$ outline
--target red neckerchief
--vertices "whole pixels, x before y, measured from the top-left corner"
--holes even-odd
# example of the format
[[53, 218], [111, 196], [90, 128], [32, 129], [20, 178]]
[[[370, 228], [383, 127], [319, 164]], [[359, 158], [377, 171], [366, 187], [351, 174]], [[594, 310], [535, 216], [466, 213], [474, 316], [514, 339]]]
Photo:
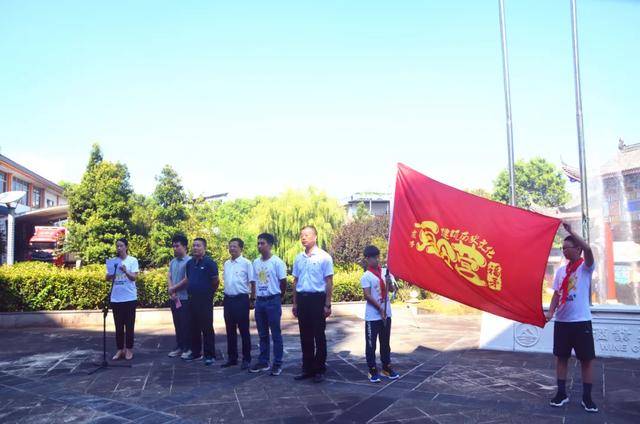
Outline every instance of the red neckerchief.
[[578, 267], [584, 262], [583, 258], [579, 258], [579, 259], [573, 262], [569, 263], [566, 267], [566, 274], [562, 282], [561, 287], [561, 296], [560, 305], [566, 303], [568, 295], [568, 285], [570, 276], [577, 271]]
[[381, 268], [379, 267], [369, 267], [368, 270], [369, 271], [375, 275], [379, 279], [380, 285], [380, 290], [381, 296], [383, 300], [386, 299], [386, 288], [384, 280], [381, 275]]

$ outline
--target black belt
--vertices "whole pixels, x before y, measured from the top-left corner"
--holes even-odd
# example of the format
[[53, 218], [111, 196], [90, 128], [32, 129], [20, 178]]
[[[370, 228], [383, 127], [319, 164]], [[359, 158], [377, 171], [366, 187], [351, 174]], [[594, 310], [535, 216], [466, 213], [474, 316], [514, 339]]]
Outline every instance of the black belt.
[[280, 297], [280, 294], [273, 294], [275, 295], [265, 296], [257, 296], [257, 300], [262, 301], [266, 301], [274, 299]]
[[241, 293], [243, 294], [234, 295], [230, 295], [224, 294], [224, 298], [225, 298], [233, 299], [242, 297], [246, 297], [249, 295], [246, 293]]
[[297, 292], [297, 296], [307, 297], [308, 296], [326, 296], [326, 293], [324, 292]]

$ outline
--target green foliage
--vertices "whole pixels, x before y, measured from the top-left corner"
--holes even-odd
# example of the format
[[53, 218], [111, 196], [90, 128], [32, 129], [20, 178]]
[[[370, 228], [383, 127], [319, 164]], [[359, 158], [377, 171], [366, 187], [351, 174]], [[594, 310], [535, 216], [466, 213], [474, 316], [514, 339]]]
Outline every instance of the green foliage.
[[334, 302], [343, 301], [357, 301], [364, 300], [363, 290], [360, 285], [360, 279], [364, 271], [360, 270], [358, 271], [354, 271], [338, 273], [334, 274], [332, 299]]
[[[24, 262], [10, 266], [0, 266], [0, 311], [64, 310], [83, 309], [99, 309], [109, 291], [109, 282], [105, 280], [105, 271], [103, 265], [90, 265], [77, 269], [58, 268], [50, 264], [39, 262]], [[166, 292], [166, 267], [150, 271], [142, 271], [136, 283], [138, 290], [139, 305], [143, 307], [159, 307], [168, 305], [168, 296]]]
[[157, 184], [147, 208], [147, 216], [152, 216], [149, 233], [149, 240], [151, 255], [151, 261], [153, 265], [167, 265], [173, 256], [171, 238], [176, 234], [183, 232], [183, 224], [187, 217], [187, 209], [185, 205], [187, 198], [185, 194], [178, 174], [169, 165], [165, 165], [160, 175], [156, 177]]
[[357, 221], [361, 221], [371, 217], [369, 210], [364, 203], [362, 201], [357, 204], [356, 211], [354, 218]]
[[288, 190], [280, 196], [275, 198], [261, 198], [255, 210], [255, 227], [258, 233], [267, 232], [274, 234], [277, 240], [274, 249], [274, 253], [283, 259], [288, 265], [292, 265], [296, 255], [302, 250], [299, 240], [300, 230], [306, 225], [314, 225], [318, 232], [318, 245], [324, 249], [328, 249], [335, 232], [345, 220], [345, 211], [340, 205], [337, 200], [313, 188], [309, 188], [306, 192], [297, 190]]
[[492, 194], [488, 191], [483, 188], [476, 188], [474, 189], [465, 189], [464, 191], [471, 194], [487, 199], [492, 199]]
[[339, 229], [333, 240], [330, 252], [333, 257], [336, 264], [343, 266], [362, 263], [363, 258], [362, 254], [365, 247], [370, 244], [376, 245], [381, 251], [381, 258], [383, 262], [386, 256], [387, 248], [387, 241], [389, 229], [389, 216], [377, 216], [361, 220], [357, 220], [346, 224]]
[[131, 198], [133, 191], [129, 182], [129, 175], [126, 165], [104, 161], [98, 145], [93, 145], [90, 161], [79, 185], [67, 187], [67, 196], [69, 200], [69, 220], [68, 224], [69, 234], [67, 238], [65, 249], [69, 251], [77, 252], [84, 261], [90, 263], [100, 263], [114, 254], [115, 239], [130, 235], [130, 221], [132, 214], [132, 205]]
[[[50, 310], [67, 310], [100, 309], [109, 290], [109, 282], [105, 280], [104, 266], [99, 264], [85, 266], [79, 269], [67, 269], [40, 262], [25, 262], [9, 266], [0, 266], [0, 312]], [[169, 298], [166, 289], [167, 266], [140, 272], [137, 282], [138, 302], [139, 307], [167, 307]], [[354, 270], [335, 273], [334, 278], [333, 302], [363, 300], [362, 292], [359, 283], [362, 272]], [[292, 277], [288, 276], [288, 287], [284, 303], [291, 303], [292, 295]], [[223, 288], [221, 284], [214, 298], [215, 305], [221, 305], [223, 298]]]
[[[561, 172], [551, 163], [540, 157], [528, 161], [518, 160], [515, 165], [516, 193], [516, 205], [521, 208], [529, 209], [533, 205], [548, 207], [564, 206], [570, 198], [565, 186], [565, 180]], [[508, 203], [510, 198], [509, 185], [509, 175], [507, 169], [501, 171], [494, 183], [493, 200]]]

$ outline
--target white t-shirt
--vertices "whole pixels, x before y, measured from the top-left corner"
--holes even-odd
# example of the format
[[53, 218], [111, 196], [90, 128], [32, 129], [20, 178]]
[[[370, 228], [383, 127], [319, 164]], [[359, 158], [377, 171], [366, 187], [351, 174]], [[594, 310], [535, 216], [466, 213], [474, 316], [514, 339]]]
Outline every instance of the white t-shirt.
[[326, 292], [325, 278], [334, 274], [333, 269], [333, 261], [330, 255], [325, 251], [315, 245], [308, 256], [304, 251], [298, 255], [295, 260], [292, 275], [298, 279], [296, 287], [296, 292]]
[[280, 283], [280, 279], [285, 279], [287, 275], [285, 263], [277, 256], [274, 255], [265, 261], [260, 257], [254, 260], [253, 267], [256, 284], [256, 295], [263, 297], [281, 294]]
[[[383, 305], [383, 301], [380, 289], [380, 281], [376, 275], [369, 271], [366, 271], [361, 278], [361, 288], [370, 288], [372, 296], [377, 300], [380, 305]], [[366, 301], [365, 312], [365, 321], [375, 321], [382, 320], [382, 317], [380, 313], [373, 305]], [[391, 317], [392, 313], [390, 299], [389, 288], [385, 281], [387, 293], [386, 299], [387, 305], [386, 309], [387, 317]], [[382, 272], [381, 274], [384, 281], [385, 279], [386, 269], [382, 267]], [[392, 282], [395, 282], [394, 278], [390, 275]]]
[[[131, 281], [121, 269], [119, 265], [116, 272], [111, 295], [111, 302], [125, 302], [137, 300], [137, 290], [135, 281]], [[132, 256], [127, 256], [125, 259], [121, 260], [121, 265], [124, 265], [129, 273], [134, 273], [139, 272], [139, 267], [137, 259]]]
[[254, 281], [252, 265], [250, 261], [242, 256], [240, 256], [234, 260], [232, 259], [227, 260], [224, 265], [224, 294], [232, 296], [243, 294], [248, 294], [250, 290], [250, 281]]
[[[592, 319], [589, 301], [589, 295], [592, 277], [595, 267], [595, 263], [589, 268], [583, 262], [574, 273], [570, 276], [568, 286], [568, 294], [566, 303], [562, 305], [558, 304], [555, 315], [556, 321], [563, 322], [570, 322], [589, 321]], [[558, 269], [554, 278], [553, 289], [559, 293], [566, 273], [566, 265]]]

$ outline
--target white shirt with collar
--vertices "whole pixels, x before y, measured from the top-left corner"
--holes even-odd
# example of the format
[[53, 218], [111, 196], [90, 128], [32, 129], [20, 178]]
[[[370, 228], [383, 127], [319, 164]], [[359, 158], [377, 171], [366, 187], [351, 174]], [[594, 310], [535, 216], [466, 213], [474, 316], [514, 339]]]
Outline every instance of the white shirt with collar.
[[298, 279], [296, 286], [296, 292], [326, 292], [325, 278], [334, 274], [333, 269], [333, 261], [330, 255], [325, 251], [315, 245], [309, 253], [303, 252], [298, 255], [295, 260], [292, 275]]
[[254, 280], [252, 263], [241, 255], [237, 258], [227, 260], [224, 264], [224, 272], [223, 276], [224, 290], [225, 295], [233, 296], [241, 294], [248, 294], [250, 291], [250, 281]]

